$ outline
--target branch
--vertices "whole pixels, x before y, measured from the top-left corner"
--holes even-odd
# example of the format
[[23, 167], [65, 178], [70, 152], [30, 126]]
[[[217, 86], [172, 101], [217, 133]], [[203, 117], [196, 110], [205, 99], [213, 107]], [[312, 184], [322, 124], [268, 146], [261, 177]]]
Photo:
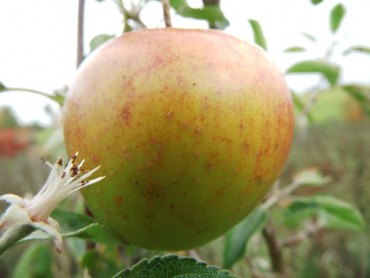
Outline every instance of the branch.
[[163, 9], [164, 19], [166, 27], [172, 27], [170, 12], [170, 7], [169, 0], [162, 0]]
[[284, 263], [283, 261], [281, 249], [279, 244], [278, 243], [273, 225], [272, 225], [271, 221], [269, 221], [264, 228], [262, 232], [263, 236], [264, 237], [268, 247], [271, 260], [272, 266], [273, 271], [280, 274], [284, 274]]
[[281, 243], [281, 247], [290, 247], [295, 245], [310, 237], [311, 236], [322, 229], [322, 227], [317, 224], [312, 224], [308, 226], [307, 225], [306, 229], [294, 235], [289, 237], [286, 239]]

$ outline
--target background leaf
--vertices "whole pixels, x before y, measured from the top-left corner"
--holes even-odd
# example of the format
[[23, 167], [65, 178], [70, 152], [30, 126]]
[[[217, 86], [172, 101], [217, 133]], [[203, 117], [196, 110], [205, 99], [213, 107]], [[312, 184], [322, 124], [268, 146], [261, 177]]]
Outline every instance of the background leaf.
[[361, 46], [354, 46], [346, 50], [341, 54], [345, 55], [348, 55], [354, 52], [356, 53], [357, 52], [365, 54], [370, 54], [370, 49], [369, 47]]
[[318, 214], [318, 222], [321, 226], [329, 229], [342, 230], [346, 230], [360, 232], [364, 229], [357, 224], [352, 222], [353, 221], [348, 221], [337, 215], [328, 212], [324, 210], [320, 210]]
[[254, 37], [255, 43], [259, 45], [261, 47], [267, 51], [267, 45], [263, 34], [262, 29], [260, 25], [257, 21], [253, 20], [249, 20], [250, 23], [252, 27], [254, 33]]
[[90, 277], [97, 278], [104, 278], [111, 277], [115, 275], [124, 268], [127, 267], [122, 263], [122, 259], [118, 254], [116, 246], [104, 246], [107, 248], [99, 248], [99, 250], [95, 249], [90, 249], [83, 255], [82, 260], [82, 267], [88, 270]]
[[343, 4], [337, 4], [331, 11], [331, 15], [330, 19], [331, 29], [334, 34], [340, 25], [344, 15], [345, 15], [345, 8], [341, 5]]
[[308, 39], [314, 42], [316, 42], [317, 41], [315, 37], [307, 33], [303, 32], [300, 34], [302, 35]]
[[361, 231], [365, 228], [365, 223], [363, 218], [360, 212], [356, 207], [349, 203], [343, 201], [332, 196], [328, 195], [316, 195], [309, 198], [311, 202], [317, 205], [328, 213], [340, 219], [342, 223], [348, 222], [347, 227], [351, 226], [353, 230]]
[[322, 2], [324, 0], [311, 0], [311, 3], [314, 5], [316, 5]]
[[95, 36], [90, 42], [90, 50], [91, 52], [97, 48], [111, 39], [115, 37], [115, 35], [102, 34]]
[[188, 278], [192, 277], [197, 278], [236, 278], [236, 276], [230, 274], [229, 270], [219, 270], [219, 268], [215, 266], [207, 266], [207, 264], [203, 262], [197, 262], [194, 258], [184, 257], [179, 257], [175, 255], [169, 255], [162, 257], [156, 256], [149, 261], [146, 259], [142, 260], [131, 269], [129, 270], [124, 270], [113, 278], [169, 278], [175, 277], [178, 278]]
[[236, 261], [244, 257], [246, 246], [252, 236], [260, 226], [264, 223], [266, 219], [266, 215], [265, 211], [259, 206], [254, 209], [252, 213], [241, 222], [232, 229], [226, 234], [226, 239], [223, 260], [223, 268], [230, 269]]
[[50, 278], [54, 277], [52, 270], [52, 261], [50, 249], [48, 244], [42, 243], [38, 243], [30, 246], [24, 251], [15, 267], [15, 271], [12, 277], [15, 278], [32, 278], [37, 277]]
[[340, 67], [332, 65], [330, 65], [324, 62], [320, 61], [304, 61], [298, 63], [294, 65], [290, 68], [288, 69], [287, 73], [319, 73], [323, 74], [330, 83], [332, 86], [336, 83], [339, 76], [340, 71]]
[[332, 179], [329, 177], [323, 177], [322, 175], [317, 169], [313, 168], [308, 168], [310, 169], [305, 169], [301, 171], [293, 177], [294, 182], [306, 185], [319, 186], [325, 185], [325, 184], [329, 183]]
[[206, 5], [201, 9], [196, 9], [189, 7], [186, 0], [170, 0], [170, 4], [173, 9], [180, 15], [184, 17], [197, 19], [206, 20], [211, 23], [215, 25], [220, 29], [223, 29], [229, 26], [229, 22], [219, 7], [211, 5]]
[[298, 47], [291, 47], [284, 50], [284, 52], [302, 52], [306, 50], [302, 47], [296, 46]]
[[320, 209], [316, 204], [306, 201], [308, 202], [302, 201], [295, 201], [284, 210], [284, 218], [286, 226], [290, 228], [295, 228], [300, 227], [303, 225], [307, 218], [314, 216], [319, 214]]
[[306, 219], [314, 215], [318, 215], [318, 221], [321, 226], [327, 228], [349, 230], [360, 232], [364, 230], [365, 224], [364, 220], [359, 210], [351, 204], [329, 195], [315, 195], [307, 198], [301, 198], [297, 200], [287, 208], [284, 213], [286, 224], [290, 227], [295, 227], [300, 225]]

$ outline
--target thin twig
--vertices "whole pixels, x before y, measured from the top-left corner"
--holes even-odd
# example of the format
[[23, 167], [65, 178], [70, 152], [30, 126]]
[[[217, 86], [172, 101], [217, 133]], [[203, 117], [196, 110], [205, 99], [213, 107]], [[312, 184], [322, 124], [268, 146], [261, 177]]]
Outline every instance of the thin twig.
[[170, 11], [170, 7], [169, 0], [162, 0], [163, 11], [165, 24], [166, 27], [172, 27]]
[[8, 91], [23, 91], [32, 93], [44, 96], [48, 98], [57, 102], [58, 102], [59, 105], [63, 106], [64, 100], [64, 96], [58, 95], [50, 95], [46, 93], [35, 90], [24, 88], [9, 88], [7, 87], [3, 89], [0, 89], [0, 93]]
[[79, 0], [78, 13], [78, 33], [77, 52], [77, 69], [79, 66], [84, 58], [83, 48], [84, 46], [83, 42], [84, 32], [84, 14], [85, 0]]
[[281, 247], [288, 247], [293, 246], [299, 243], [308, 238], [314, 234], [322, 229], [322, 228], [320, 225], [316, 224], [310, 224], [310, 225], [306, 227], [306, 229], [296, 234], [291, 236], [286, 239], [281, 243]]
[[317, 99], [320, 89], [319, 85], [321, 84], [321, 81], [317, 87], [316, 87], [311, 91], [309, 99], [304, 107], [297, 116], [296, 118], [296, 122], [300, 122], [301, 119], [307, 116], [307, 115], [311, 110]]

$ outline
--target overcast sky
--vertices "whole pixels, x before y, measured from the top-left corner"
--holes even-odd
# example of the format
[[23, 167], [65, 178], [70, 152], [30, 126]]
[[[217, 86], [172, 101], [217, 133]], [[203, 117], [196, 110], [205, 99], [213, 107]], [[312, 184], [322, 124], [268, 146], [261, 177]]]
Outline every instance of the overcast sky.
[[[346, 83], [352, 82], [370, 84], [370, 56], [356, 54], [342, 57], [341, 53], [350, 46], [359, 45], [370, 46], [370, 0], [326, 0], [314, 7], [309, 0], [221, 0], [221, 7], [231, 24], [225, 31], [242, 39], [253, 41], [253, 34], [247, 19], [257, 20], [261, 25], [267, 42], [269, 55], [283, 72], [298, 61], [322, 57], [334, 39], [339, 42], [333, 60], [344, 67], [339, 82]], [[75, 74], [76, 66], [77, 24], [77, 12], [78, 0], [14, 0], [10, 1], [0, 0], [0, 81], [9, 87], [23, 87], [51, 93], [65, 84], [69, 85]], [[89, 42], [95, 36], [102, 33], [119, 35], [123, 29], [122, 16], [112, 0], [98, 3], [94, 0], [86, 0], [85, 31], [85, 53], [89, 52]], [[12, 106], [22, 124], [37, 123], [46, 125], [50, 124], [50, 119], [44, 111], [45, 104], [51, 105], [55, 112], [59, 111], [58, 106], [45, 98], [27, 93], [14, 92], [0, 94], [0, 107], [7, 105]], [[151, 28], [163, 26], [161, 4], [153, 0], [141, 13], [142, 20]], [[346, 9], [346, 15], [339, 30], [335, 36], [331, 35], [329, 24], [330, 11], [337, 3], [342, 3]], [[306, 77], [295, 75], [287, 77], [289, 87], [302, 92], [317, 82], [318, 76], [314, 75]], [[173, 27], [186, 28], [207, 28], [207, 23], [199, 20], [185, 19], [172, 15]], [[290, 46], [302, 46], [309, 50], [305, 53], [286, 54], [282, 51]], [[301, 32], [309, 33], [317, 38], [316, 44], [302, 36]], [[202, 0], [187, 0], [192, 7], [201, 7]]]

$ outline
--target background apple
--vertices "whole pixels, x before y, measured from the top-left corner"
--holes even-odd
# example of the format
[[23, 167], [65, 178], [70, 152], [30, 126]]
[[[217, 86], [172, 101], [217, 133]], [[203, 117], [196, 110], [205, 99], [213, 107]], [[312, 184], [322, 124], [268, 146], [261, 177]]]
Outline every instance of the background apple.
[[82, 192], [87, 205], [98, 221], [110, 228], [129, 243], [148, 249], [183, 250], [200, 246], [220, 236], [248, 215], [267, 193], [282, 169], [291, 145], [293, 130], [293, 114], [291, 97], [283, 76], [259, 47], [221, 32], [212, 30], [187, 30], [167, 28], [129, 32], [107, 43], [84, 62], [67, 96], [64, 109], [64, 129], [66, 146], [70, 155], [77, 151], [86, 159], [86, 169], [102, 165], [99, 175], [107, 175], [104, 180], [87, 188]]

